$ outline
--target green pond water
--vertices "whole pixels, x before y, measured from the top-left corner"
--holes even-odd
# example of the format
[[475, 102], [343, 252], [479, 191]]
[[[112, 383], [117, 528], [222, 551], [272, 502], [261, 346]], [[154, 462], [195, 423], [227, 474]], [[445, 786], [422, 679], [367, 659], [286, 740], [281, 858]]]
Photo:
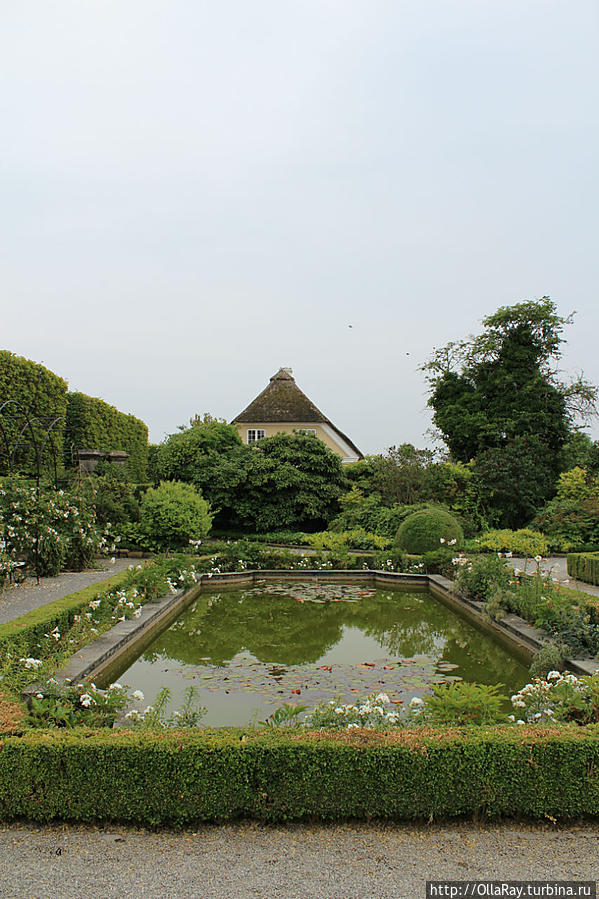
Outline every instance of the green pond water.
[[349, 703], [374, 692], [386, 692], [397, 709], [429, 691], [432, 684], [458, 679], [488, 684], [503, 683], [508, 696], [527, 682], [528, 668], [491, 635], [477, 628], [428, 593], [374, 588], [356, 584], [260, 582], [250, 589], [203, 592], [118, 678], [133, 689], [142, 689], [145, 699], [137, 708], [152, 704], [162, 685], [172, 691], [171, 709], [180, 708], [186, 687], [195, 685], [208, 712], [202, 722], [208, 726], [241, 725], [260, 721], [285, 702], [312, 706], [335, 697]]

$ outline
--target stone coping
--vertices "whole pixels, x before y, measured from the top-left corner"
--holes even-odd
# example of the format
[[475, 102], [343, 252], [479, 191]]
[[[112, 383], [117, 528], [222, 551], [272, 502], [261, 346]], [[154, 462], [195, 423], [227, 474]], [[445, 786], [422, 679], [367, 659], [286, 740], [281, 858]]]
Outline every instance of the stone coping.
[[[338, 582], [365, 581], [376, 584], [411, 586], [419, 590], [430, 590], [432, 594], [483, 629], [489, 631], [519, 655], [528, 659], [551, 638], [547, 632], [532, 626], [516, 615], [509, 615], [499, 621], [492, 621], [484, 613], [484, 603], [471, 600], [454, 591], [452, 581], [439, 575], [409, 574], [371, 570], [298, 570], [272, 569], [199, 575], [197, 585], [150, 601], [143, 606], [139, 617], [119, 622], [100, 637], [77, 651], [55, 677], [59, 683], [80, 683], [86, 680], [100, 679], [105, 671], [115, 666], [120, 656], [131, 653], [138, 644], [146, 643], [175, 619], [204, 589], [218, 585], [254, 584], [258, 579], [315, 580]], [[575, 674], [589, 675], [599, 668], [599, 660], [566, 659], [566, 667]], [[31, 685], [26, 693], [37, 692], [36, 685]]]

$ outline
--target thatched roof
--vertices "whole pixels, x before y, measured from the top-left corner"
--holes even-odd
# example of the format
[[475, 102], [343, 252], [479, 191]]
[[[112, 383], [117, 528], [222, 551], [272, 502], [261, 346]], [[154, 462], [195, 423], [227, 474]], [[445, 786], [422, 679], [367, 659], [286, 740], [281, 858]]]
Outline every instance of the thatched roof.
[[304, 424], [318, 423], [329, 425], [362, 459], [362, 454], [349, 438], [340, 431], [315, 405], [298, 387], [289, 368], [280, 368], [278, 372], [272, 376], [266, 388], [234, 419], [232, 423], [271, 423]]

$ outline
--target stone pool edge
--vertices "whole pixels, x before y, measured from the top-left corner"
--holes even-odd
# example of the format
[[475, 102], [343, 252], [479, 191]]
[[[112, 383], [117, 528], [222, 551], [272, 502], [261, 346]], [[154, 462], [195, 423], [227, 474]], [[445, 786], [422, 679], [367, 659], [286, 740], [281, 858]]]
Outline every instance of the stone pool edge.
[[[54, 676], [59, 683], [80, 683], [86, 680], [101, 679], [103, 673], [117, 664], [119, 657], [130, 652], [136, 645], [153, 638], [157, 631], [165, 627], [207, 587], [216, 584], [234, 584], [255, 583], [256, 578], [295, 580], [350, 581], [361, 582], [367, 580], [376, 584], [399, 584], [427, 589], [439, 599], [488, 631], [492, 632], [521, 655], [525, 653], [529, 658], [551, 637], [548, 633], [532, 626], [516, 615], [508, 615], [499, 622], [492, 621], [483, 614], [484, 603], [473, 601], [454, 591], [452, 581], [439, 575], [409, 574], [371, 570], [352, 571], [342, 570], [287, 570], [273, 569], [200, 575], [194, 587], [177, 591], [144, 604], [139, 618], [119, 622], [100, 637], [87, 645], [73, 655], [66, 666]], [[566, 668], [578, 675], [592, 675], [599, 666], [599, 660], [566, 659]], [[26, 692], [36, 692], [33, 684]]]

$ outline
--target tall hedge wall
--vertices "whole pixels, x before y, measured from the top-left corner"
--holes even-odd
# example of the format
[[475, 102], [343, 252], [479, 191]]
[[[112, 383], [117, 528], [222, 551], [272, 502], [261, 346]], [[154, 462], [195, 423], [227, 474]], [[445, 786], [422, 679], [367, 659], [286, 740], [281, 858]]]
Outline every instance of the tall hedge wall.
[[124, 451], [129, 453], [128, 468], [138, 481], [145, 481], [147, 474], [148, 446], [148, 429], [144, 422], [130, 414], [122, 413], [115, 407], [97, 398], [91, 397], [79, 392], [74, 392], [67, 395], [67, 425], [65, 439], [67, 447], [72, 444], [78, 449], [94, 449], [104, 451]]
[[[35, 433], [40, 445], [43, 440], [46, 429], [54, 418], [66, 415], [68, 387], [66, 381], [43, 366], [6, 350], [0, 350], [0, 405], [9, 400], [15, 400], [26, 409], [30, 418], [41, 418], [42, 422], [35, 422]], [[12, 450], [25, 421], [12, 404], [4, 408], [1, 421]], [[24, 451], [16, 457], [18, 471], [25, 473], [33, 473], [34, 455], [32, 451], [26, 451], [26, 442], [23, 442]], [[61, 464], [63, 452], [63, 422], [52, 433], [57, 459]], [[7, 473], [5, 442], [0, 437], [0, 473]], [[45, 457], [49, 468], [51, 462], [50, 455], [46, 452]], [[30, 439], [27, 431], [24, 435], [24, 441]]]
[[588, 583], [599, 585], [599, 552], [594, 553], [571, 553], [567, 555], [567, 568], [569, 576]]
[[599, 815], [599, 743], [597, 727], [557, 729], [525, 726], [401, 732], [387, 735], [358, 730], [338, 736], [317, 731], [242, 731], [238, 730], [158, 732], [30, 732], [23, 736], [4, 736], [0, 741], [0, 821], [13, 819], [128, 822], [138, 825], [175, 825], [249, 817], [274, 822], [311, 818], [326, 820], [375, 817], [393, 820], [425, 820], [463, 816], [523, 816], [563, 820]]

